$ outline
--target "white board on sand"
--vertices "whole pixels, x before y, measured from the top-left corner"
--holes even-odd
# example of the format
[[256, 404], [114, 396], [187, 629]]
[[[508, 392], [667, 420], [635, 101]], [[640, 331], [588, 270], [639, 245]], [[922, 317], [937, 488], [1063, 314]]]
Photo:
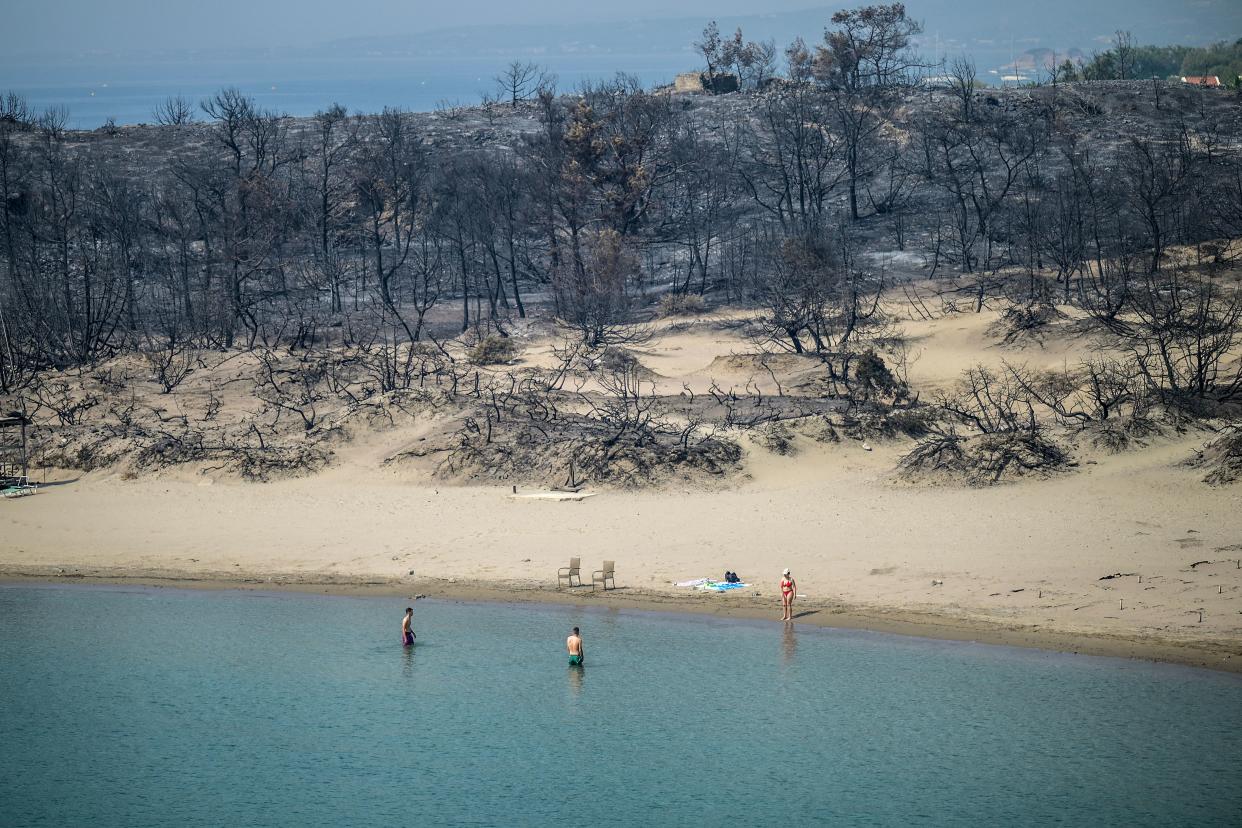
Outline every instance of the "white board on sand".
[[537, 500], [558, 502], [569, 501], [580, 501], [595, 496], [596, 492], [548, 491], [541, 492], [517, 493], [508, 495], [509, 499], [525, 500]]

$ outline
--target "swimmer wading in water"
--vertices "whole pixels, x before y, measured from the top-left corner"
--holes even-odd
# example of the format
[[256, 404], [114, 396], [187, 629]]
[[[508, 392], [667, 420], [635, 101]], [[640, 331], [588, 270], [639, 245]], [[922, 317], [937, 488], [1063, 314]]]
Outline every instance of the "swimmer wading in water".
[[567, 639], [567, 648], [569, 656], [569, 664], [572, 666], [583, 666], [584, 653], [583, 644], [578, 627], [574, 627], [571, 634]]
[[412, 646], [416, 637], [412, 629], [412, 607], [407, 607], [401, 625], [403, 646]]

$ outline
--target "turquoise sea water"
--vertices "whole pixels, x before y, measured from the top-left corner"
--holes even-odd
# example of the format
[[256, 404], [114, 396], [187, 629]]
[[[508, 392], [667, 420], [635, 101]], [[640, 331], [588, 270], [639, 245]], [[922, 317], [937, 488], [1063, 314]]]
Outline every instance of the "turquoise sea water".
[[[153, 123], [153, 110], [171, 96], [184, 96], [195, 105], [227, 86], [236, 86], [262, 108], [295, 116], [309, 116], [338, 102], [351, 112], [375, 113], [388, 106], [414, 111], [432, 111], [441, 105], [478, 105], [483, 93], [496, 94], [494, 77], [504, 69], [507, 60], [475, 57], [422, 59], [412, 58], [333, 60], [261, 60], [150, 62], [79, 62], [63, 65], [17, 63], [0, 58], [0, 95], [9, 89], [23, 95], [36, 113], [52, 106], [65, 108], [71, 128], [94, 129], [112, 117], [117, 124]], [[541, 63], [557, 76], [559, 90], [572, 93], [583, 82], [612, 78], [618, 70], [636, 75], [645, 86], [671, 82], [676, 73], [694, 65], [689, 55], [636, 56], [610, 55], [550, 59]], [[196, 109], [198, 121], [206, 116]]]
[[[780, 624], [607, 610], [418, 601], [415, 615], [418, 644], [411, 652], [398, 645], [401, 599], [85, 587], [0, 586], [0, 825], [533, 825], [566, 824], [723, 825], [1238, 825], [1242, 809], [1242, 680], [1237, 676], [1151, 664], [804, 627], [788, 633]], [[581, 671], [567, 667], [562, 641], [574, 623], [583, 628], [588, 663]]]

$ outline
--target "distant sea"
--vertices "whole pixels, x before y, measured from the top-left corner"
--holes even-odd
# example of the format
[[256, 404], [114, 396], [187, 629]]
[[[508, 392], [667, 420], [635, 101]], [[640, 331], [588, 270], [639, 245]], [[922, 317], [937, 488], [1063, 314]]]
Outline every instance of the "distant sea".
[[[114, 826], [319, 825], [625, 825], [1234, 826], [1242, 812], [1242, 676], [1147, 663], [800, 626], [598, 608], [419, 601], [414, 605], [415, 648], [402, 649], [398, 626], [408, 600], [163, 589], [0, 585], [0, 825]], [[564, 641], [573, 624], [585, 634], [586, 667], [568, 667]]]
[[[261, 107], [294, 116], [307, 116], [338, 102], [352, 112], [377, 112], [388, 106], [414, 111], [431, 111], [442, 105], [478, 105], [484, 92], [495, 93], [494, 77], [504, 69], [505, 60], [478, 58], [401, 58], [313, 60], [146, 61], [142, 62], [80, 61], [54, 66], [0, 62], [0, 92], [13, 91], [22, 94], [37, 112], [49, 107], [66, 107], [71, 128], [94, 129], [112, 118], [118, 124], [152, 123], [154, 108], [170, 96], [181, 95], [197, 103], [225, 86], [234, 86], [255, 99]], [[693, 68], [692, 57], [682, 54], [629, 56], [610, 54], [557, 57], [543, 64], [558, 77], [558, 89], [571, 92], [584, 81], [612, 78], [619, 70], [637, 76], [645, 86], [671, 82], [676, 73]]]

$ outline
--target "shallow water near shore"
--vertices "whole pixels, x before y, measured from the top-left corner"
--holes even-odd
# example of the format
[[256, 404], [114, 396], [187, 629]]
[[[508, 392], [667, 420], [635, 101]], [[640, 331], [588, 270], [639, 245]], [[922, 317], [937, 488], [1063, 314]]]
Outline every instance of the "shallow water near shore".
[[[1180, 667], [857, 632], [680, 615], [564, 607], [418, 601], [415, 613], [418, 646], [403, 650], [397, 636], [405, 602], [391, 599], [105, 587], [0, 586], [0, 823], [125, 825], [544, 824], [947, 824], [1236, 825], [1242, 802], [1242, 677]], [[583, 670], [567, 667], [562, 640], [573, 624], [583, 627], [587, 659]]]

